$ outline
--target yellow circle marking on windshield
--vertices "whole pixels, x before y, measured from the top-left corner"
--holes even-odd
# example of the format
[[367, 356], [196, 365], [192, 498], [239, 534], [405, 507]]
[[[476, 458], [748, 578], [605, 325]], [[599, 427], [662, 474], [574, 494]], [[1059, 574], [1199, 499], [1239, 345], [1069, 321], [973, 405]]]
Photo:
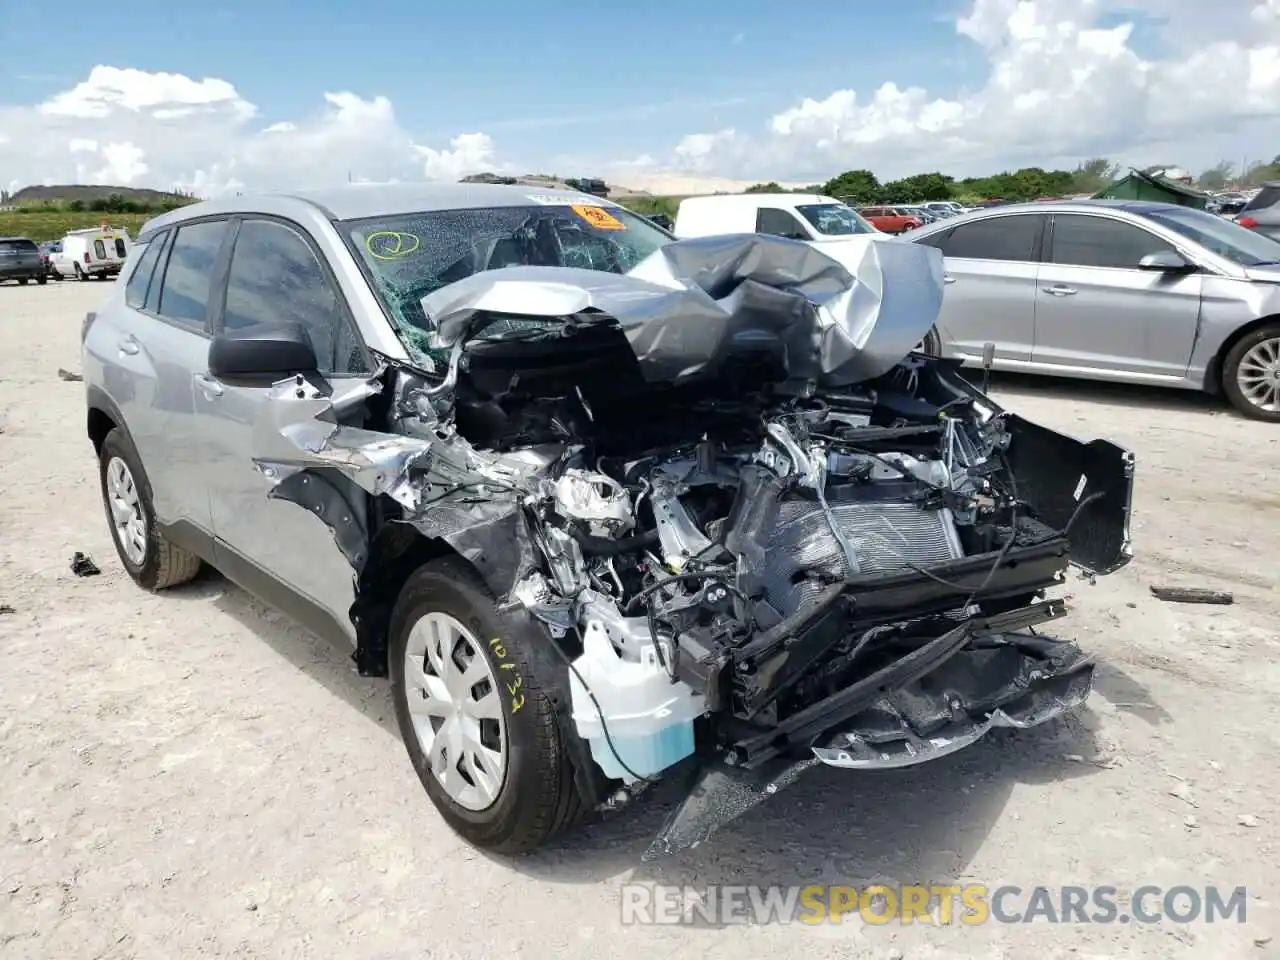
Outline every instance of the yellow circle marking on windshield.
[[420, 246], [420, 240], [416, 235], [391, 231], [381, 231], [370, 234], [366, 239], [365, 243], [366, 249], [371, 256], [383, 260], [391, 260], [403, 258], [417, 251]]

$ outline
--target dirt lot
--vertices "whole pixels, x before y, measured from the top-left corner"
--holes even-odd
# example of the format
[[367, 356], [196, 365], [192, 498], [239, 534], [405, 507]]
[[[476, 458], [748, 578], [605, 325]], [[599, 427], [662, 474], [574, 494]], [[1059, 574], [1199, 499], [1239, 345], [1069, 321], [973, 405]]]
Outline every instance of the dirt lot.
[[[82, 385], [58, 378], [58, 367], [77, 370], [79, 321], [107, 292], [105, 285], [0, 286], [0, 601], [13, 609], [0, 617], [0, 805], [6, 825], [0, 856], [0, 955], [18, 957], [553, 957], [845, 958], [1278, 957], [1280, 781], [1280, 572], [1280, 428], [1243, 421], [1205, 397], [1002, 377], [994, 390], [1004, 404], [1070, 433], [1110, 436], [1137, 451], [1136, 562], [1096, 584], [1071, 580], [1074, 616], [1063, 625], [1103, 658], [1091, 710], [1046, 732], [1000, 735], [960, 754], [908, 772], [860, 775], [820, 770], [697, 849], [663, 865], [641, 864], [638, 857], [672, 801], [660, 790], [626, 815], [591, 824], [554, 851], [514, 862], [485, 858], [444, 828], [415, 781], [396, 734], [384, 683], [359, 679], [343, 656], [214, 575], [163, 596], [146, 595], [129, 583], [112, 550], [84, 428]], [[1246, 923], [1189, 924], [869, 926], [854, 916], [835, 926], [621, 927], [619, 884], [629, 879], [693, 885], [899, 882], [1065, 885], [1248, 887]], [[1174, 606], [1152, 598], [1152, 583], [1207, 585], [1235, 591], [1234, 606]], [[77, 549], [97, 559], [103, 575], [77, 579], [67, 565]]]

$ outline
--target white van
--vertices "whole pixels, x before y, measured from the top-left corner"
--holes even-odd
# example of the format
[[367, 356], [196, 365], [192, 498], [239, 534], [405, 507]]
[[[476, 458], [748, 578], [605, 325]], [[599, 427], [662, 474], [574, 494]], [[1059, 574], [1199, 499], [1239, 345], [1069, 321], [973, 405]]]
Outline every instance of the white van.
[[833, 197], [804, 194], [760, 194], [695, 196], [681, 200], [672, 233], [679, 239], [728, 234], [760, 233], [800, 240], [816, 244], [845, 243], [867, 244], [872, 239], [890, 239], [848, 206]]
[[104, 226], [70, 231], [63, 238], [61, 252], [51, 256], [50, 261], [53, 270], [62, 278], [74, 277], [78, 279], [113, 277], [120, 272], [131, 250], [131, 240], [127, 229]]

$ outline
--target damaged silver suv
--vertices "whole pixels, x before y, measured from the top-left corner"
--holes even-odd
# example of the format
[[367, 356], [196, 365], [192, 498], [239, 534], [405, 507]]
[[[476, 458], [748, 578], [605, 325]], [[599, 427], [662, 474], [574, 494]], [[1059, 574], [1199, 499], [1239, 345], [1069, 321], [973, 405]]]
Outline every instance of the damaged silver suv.
[[936, 320], [944, 285], [939, 251], [886, 239], [846, 251], [756, 234], [674, 241], [653, 224], [597, 196], [494, 185], [414, 185], [203, 201], [146, 223], [111, 300], [84, 320], [88, 434], [99, 460], [103, 501], [122, 565], [142, 588], [161, 589], [192, 579], [204, 562], [321, 635], [350, 646], [361, 675], [390, 677], [399, 725], [416, 772], [444, 819], [472, 844], [504, 853], [533, 850], [590, 809], [617, 806], [663, 776], [684, 776], [687, 794], [649, 850], [652, 855], [688, 847], [817, 763], [856, 770], [914, 765], [967, 745], [994, 727], [1031, 727], [1080, 704], [1090, 692], [1093, 662], [1073, 644], [1035, 631], [1065, 612], [1051, 592], [1072, 565], [1102, 575], [1128, 562], [1133, 456], [1109, 442], [1072, 440], [1004, 411], [958, 374], [958, 364], [912, 352]]

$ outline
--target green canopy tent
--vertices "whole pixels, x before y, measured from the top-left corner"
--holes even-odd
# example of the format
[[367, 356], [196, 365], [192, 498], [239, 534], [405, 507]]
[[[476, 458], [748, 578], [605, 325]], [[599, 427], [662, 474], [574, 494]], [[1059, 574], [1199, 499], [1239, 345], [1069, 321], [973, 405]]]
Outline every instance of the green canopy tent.
[[1109, 199], [1142, 200], [1171, 203], [1204, 210], [1208, 195], [1182, 183], [1131, 168], [1129, 175], [1115, 181], [1094, 195], [1094, 199]]

